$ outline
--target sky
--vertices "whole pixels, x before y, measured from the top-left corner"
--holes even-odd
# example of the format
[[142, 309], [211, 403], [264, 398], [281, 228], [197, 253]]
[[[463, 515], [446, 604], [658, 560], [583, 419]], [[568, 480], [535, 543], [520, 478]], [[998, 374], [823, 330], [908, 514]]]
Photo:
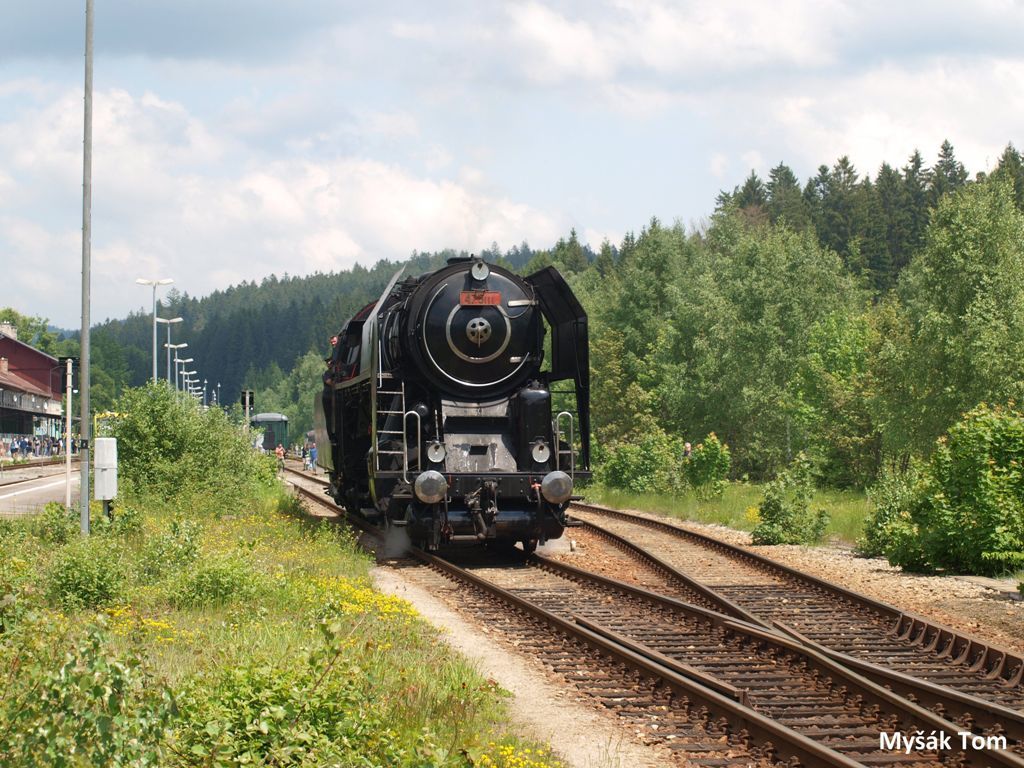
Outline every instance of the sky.
[[[840, 0], [711, 1], [345, 2], [338, 0], [95, 0], [91, 318], [96, 321], [150, 308], [152, 293], [135, 278], [174, 278], [174, 287], [195, 297], [271, 274], [303, 275], [404, 258], [415, 250], [507, 248], [525, 241], [535, 248], [549, 247], [572, 229], [594, 247], [638, 231], [653, 217], [695, 227], [712, 212], [716, 194], [785, 161], [802, 181], [843, 155], [873, 177], [883, 160], [900, 167], [916, 148], [930, 164], [947, 138], [971, 174], [992, 168], [1007, 142], [1024, 145], [1024, 1], [844, 2]], [[0, 303], [71, 329], [80, 324], [84, 43], [84, 2], [0, 0]]]

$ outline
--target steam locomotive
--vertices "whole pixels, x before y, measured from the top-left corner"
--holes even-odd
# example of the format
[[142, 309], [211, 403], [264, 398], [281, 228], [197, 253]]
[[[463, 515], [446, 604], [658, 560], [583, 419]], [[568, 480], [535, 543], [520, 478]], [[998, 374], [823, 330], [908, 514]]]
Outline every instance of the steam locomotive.
[[[417, 277], [394, 276], [378, 300], [357, 311], [336, 337], [314, 408], [319, 465], [327, 469], [335, 502], [383, 527], [404, 527], [414, 544], [433, 550], [455, 542], [510, 547], [519, 542], [528, 553], [546, 540], [562, 536], [575, 483], [589, 476], [590, 443], [588, 330], [586, 313], [557, 269], [550, 266], [525, 278], [475, 257], [450, 259], [445, 267]], [[550, 362], [545, 366], [545, 339], [550, 331]]]

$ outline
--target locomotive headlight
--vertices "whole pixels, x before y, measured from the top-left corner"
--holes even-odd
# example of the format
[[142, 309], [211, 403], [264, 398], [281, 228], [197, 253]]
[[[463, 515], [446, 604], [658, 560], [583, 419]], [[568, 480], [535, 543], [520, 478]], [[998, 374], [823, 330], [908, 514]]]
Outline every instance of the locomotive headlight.
[[437, 463], [444, 461], [446, 454], [446, 450], [443, 444], [439, 442], [433, 442], [428, 445], [426, 452], [427, 457], [430, 462]]
[[573, 486], [573, 482], [569, 475], [564, 472], [556, 470], [547, 474], [543, 479], [541, 485], [541, 492], [545, 499], [551, 503], [556, 504], [560, 504], [569, 500], [572, 494]]
[[434, 504], [440, 502], [445, 498], [447, 490], [447, 483], [442, 474], [434, 470], [428, 470], [418, 475], [414, 482], [414, 492], [417, 498], [421, 501], [428, 504]]
[[534, 461], [538, 463], [546, 463], [550, 457], [551, 453], [549, 446], [543, 440], [539, 440], [532, 446], [531, 455]]

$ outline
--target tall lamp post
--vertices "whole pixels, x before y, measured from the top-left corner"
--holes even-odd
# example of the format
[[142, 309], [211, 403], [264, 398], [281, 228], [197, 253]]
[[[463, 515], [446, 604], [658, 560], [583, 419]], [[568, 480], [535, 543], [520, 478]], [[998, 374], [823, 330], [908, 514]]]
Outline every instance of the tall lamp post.
[[153, 359], [152, 378], [155, 383], [157, 380], [157, 326], [156, 303], [156, 293], [157, 287], [173, 283], [173, 278], [153, 279], [137, 278], [135, 282], [140, 285], [148, 286], [152, 287], [153, 327]]
[[221, 383], [217, 381], [216, 388], [216, 403], [220, 408], [221, 404], [221, 396], [220, 391], [221, 387]]
[[[178, 369], [176, 364], [176, 386], [177, 384], [177, 379], [178, 375], [184, 373], [184, 367], [189, 363], [193, 362], [194, 358], [187, 358], [183, 359], [176, 359], [176, 363], [180, 364], [182, 368]], [[184, 381], [185, 377], [182, 374], [181, 378], [181, 389], [184, 390]]]
[[203, 383], [203, 406], [205, 407], [207, 404], [207, 386], [208, 380], [204, 378]]
[[171, 325], [178, 323], [183, 322], [183, 317], [168, 318], [170, 319], [156, 317], [156, 323], [166, 324], [167, 334], [167, 342], [165, 345], [167, 349], [167, 360], [166, 373], [167, 383], [171, 384]]
[[[169, 351], [174, 349], [174, 356], [173, 360], [174, 364], [174, 371], [173, 386], [176, 390], [178, 386], [178, 365], [181, 361], [178, 357], [178, 350], [189, 347], [187, 343], [182, 343], [178, 344], [170, 344], [166, 345]], [[169, 364], [168, 371], [168, 381], [171, 382], [171, 369]]]

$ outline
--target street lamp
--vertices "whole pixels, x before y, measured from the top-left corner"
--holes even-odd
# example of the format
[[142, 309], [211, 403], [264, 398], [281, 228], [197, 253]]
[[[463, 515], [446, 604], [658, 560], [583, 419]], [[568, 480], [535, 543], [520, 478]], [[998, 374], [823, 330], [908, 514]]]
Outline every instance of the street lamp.
[[217, 381], [216, 388], [216, 402], [218, 406], [221, 406], [221, 394], [220, 396], [221, 383]]
[[208, 380], [204, 378], [203, 383], [203, 405], [206, 406], [207, 386]]
[[[167, 344], [168, 350], [174, 349], [174, 378], [173, 385], [176, 390], [178, 386], [178, 365], [181, 361], [178, 357], [178, 349], [188, 348], [188, 343], [183, 342], [179, 344]], [[170, 365], [168, 365], [168, 380], [170, 383], [171, 375]]]
[[[177, 375], [184, 373], [184, 368], [186, 364], [193, 362], [194, 358], [177, 359], [176, 362], [181, 364], [180, 370], [176, 367], [176, 386], [177, 384]], [[184, 389], [184, 380], [185, 378], [182, 374], [182, 389]]]
[[153, 296], [152, 300], [153, 312], [153, 381], [156, 382], [157, 378], [157, 327], [156, 304], [156, 290], [158, 286], [167, 285], [173, 283], [173, 278], [151, 279], [137, 278], [135, 282], [140, 285], [151, 286]]
[[156, 317], [156, 322], [165, 324], [167, 329], [167, 342], [165, 345], [167, 349], [167, 365], [166, 370], [167, 382], [171, 383], [171, 371], [170, 367], [171, 357], [171, 350], [173, 347], [171, 344], [171, 325], [177, 323], [183, 322], [183, 318], [177, 317], [168, 319]]

